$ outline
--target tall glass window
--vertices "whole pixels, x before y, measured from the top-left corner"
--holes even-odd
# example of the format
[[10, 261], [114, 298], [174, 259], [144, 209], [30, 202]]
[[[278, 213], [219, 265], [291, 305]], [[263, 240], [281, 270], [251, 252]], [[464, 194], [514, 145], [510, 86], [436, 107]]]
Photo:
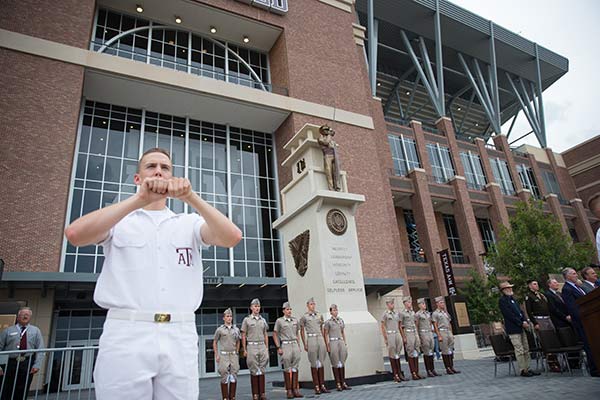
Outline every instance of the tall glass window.
[[482, 190], [488, 182], [484, 173], [480, 157], [479, 155], [469, 151], [467, 152], [461, 152], [460, 154], [461, 160], [463, 164], [465, 172], [465, 176], [467, 183], [468, 188], [478, 190]]
[[[142, 18], [99, 8], [91, 46], [92, 50], [97, 51], [110, 40], [124, 33], [129, 32], [112, 43], [103, 52], [110, 54], [171, 69], [221, 80], [250, 87], [271, 89], [268, 62], [266, 54], [223, 41], [219, 41], [171, 26], [167, 26]], [[257, 74], [259, 81], [252, 75], [248, 66]]]
[[429, 158], [432, 168], [434, 179], [439, 183], [446, 183], [455, 176], [455, 172], [452, 161], [449, 149], [446, 147], [431, 143], [426, 145]]
[[557, 179], [554, 173], [550, 171], [542, 170], [542, 175], [546, 188], [549, 193], [552, 193], [557, 195], [561, 203], [564, 203], [564, 199], [562, 196], [559, 184]]
[[462, 250], [462, 248], [455, 219], [453, 215], [445, 214], [444, 213], [443, 218], [446, 232], [449, 244], [449, 246], [452, 262], [458, 264], [463, 264], [467, 263], [466, 259]]
[[490, 161], [495, 180], [500, 185], [501, 191], [504, 195], [511, 196], [515, 196], [515, 190], [511, 176], [509, 170], [507, 161], [497, 158], [490, 158]]
[[424, 251], [421, 247], [415, 221], [414, 215], [412, 210], [404, 210], [404, 217], [407, 234], [409, 243], [410, 255], [410, 260], [414, 262], [427, 262], [426, 257]]
[[415, 140], [407, 138], [402, 135], [398, 136], [389, 134], [388, 139], [392, 155], [392, 159], [394, 164], [394, 175], [399, 176], [406, 176], [412, 169], [421, 167], [417, 153]]
[[[171, 152], [174, 176], [189, 178], [195, 192], [226, 215], [232, 215], [232, 220], [243, 231], [243, 239], [233, 250], [212, 246], [202, 252], [205, 274], [209, 276], [235, 276], [280, 277], [282, 272], [282, 265], [279, 235], [271, 226], [278, 214], [272, 134], [264, 133], [180, 117], [88, 101], [85, 105], [76, 162], [69, 218], [69, 222], [96, 209], [121, 201], [135, 193], [133, 177], [137, 170], [137, 160], [144, 150], [154, 147], [163, 147]], [[99, 273], [104, 259], [101, 246], [74, 247], [67, 242], [63, 272]], [[175, 212], [194, 212], [180, 201], [169, 199], [168, 206]], [[231, 183], [231, 193], [228, 192], [228, 179]]]
[[491, 222], [489, 219], [483, 218], [477, 218], [477, 222], [480, 232], [486, 253], [489, 252], [492, 247], [495, 243], [495, 238]]
[[539, 188], [535, 179], [535, 176], [532, 168], [526, 165], [522, 164], [517, 164], [517, 170], [523, 187], [531, 191], [532, 195], [537, 199], [541, 199], [541, 194]]

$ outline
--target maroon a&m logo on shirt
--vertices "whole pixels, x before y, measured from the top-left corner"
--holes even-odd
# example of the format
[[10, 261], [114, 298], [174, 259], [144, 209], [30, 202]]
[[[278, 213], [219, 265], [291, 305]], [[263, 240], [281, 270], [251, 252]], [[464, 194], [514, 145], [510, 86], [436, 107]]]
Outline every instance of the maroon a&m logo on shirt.
[[193, 265], [192, 256], [192, 248], [187, 247], [183, 247], [181, 248], [176, 248], [176, 251], [178, 255], [178, 265], [182, 264], [189, 267]]

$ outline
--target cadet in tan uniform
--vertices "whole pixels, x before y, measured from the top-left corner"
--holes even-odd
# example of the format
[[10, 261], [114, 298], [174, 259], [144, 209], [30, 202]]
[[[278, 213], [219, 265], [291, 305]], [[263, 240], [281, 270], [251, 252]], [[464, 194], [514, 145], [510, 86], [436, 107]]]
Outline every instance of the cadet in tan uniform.
[[419, 308], [415, 315], [417, 328], [421, 345], [421, 350], [423, 354], [424, 362], [428, 377], [432, 377], [439, 376], [434, 368], [434, 359], [433, 355], [434, 345], [434, 340], [431, 328], [432, 323], [431, 318], [431, 314], [427, 309], [425, 298], [419, 298], [417, 301]]
[[299, 324], [297, 319], [292, 316], [292, 309], [288, 301], [282, 305], [284, 316], [277, 319], [274, 326], [273, 339], [278, 350], [278, 354], [282, 356], [284, 381], [288, 399], [297, 398], [302, 398], [299, 388], [298, 371], [301, 349], [298, 336], [299, 332]]
[[432, 319], [436, 333], [437, 334], [442, 354], [443, 361], [447, 374], [453, 374], [460, 373], [460, 371], [455, 370], [453, 366], [454, 357], [453, 353], [454, 347], [454, 337], [452, 331], [451, 318], [446, 309], [444, 297], [440, 296], [435, 298], [437, 309], [432, 314]]
[[253, 400], [261, 399], [262, 400], [266, 399], [265, 388], [265, 378], [264, 374], [269, 360], [268, 347], [268, 323], [260, 314], [261, 305], [259, 299], [253, 299], [250, 306], [252, 313], [244, 318], [241, 329], [242, 333], [242, 344], [244, 352], [244, 356], [247, 357], [247, 364], [251, 374], [251, 380], [252, 396]]
[[344, 321], [338, 317], [338, 305], [332, 304], [329, 309], [331, 316], [324, 324], [324, 336], [326, 344], [330, 357], [333, 373], [336, 383], [336, 387], [338, 391], [347, 390], [352, 390], [345, 381], [345, 363], [348, 356], [346, 339], [344, 329]]
[[307, 312], [301, 317], [300, 322], [302, 340], [311, 365], [311, 373], [314, 386], [315, 394], [330, 393], [325, 386], [324, 371], [324, 363], [327, 351], [324, 339], [323, 328], [324, 320], [322, 315], [316, 311], [316, 304], [312, 296], [307, 302]]
[[382, 335], [387, 348], [393, 376], [394, 382], [406, 381], [401, 370], [400, 359], [401, 350], [403, 346], [403, 343], [400, 331], [399, 315], [394, 309], [395, 305], [393, 297], [386, 299], [387, 310], [383, 314], [380, 320]]
[[232, 310], [228, 308], [223, 315], [224, 324], [216, 330], [213, 342], [213, 349], [218, 367], [218, 371], [221, 376], [221, 391], [223, 400], [235, 400], [236, 393], [237, 377], [239, 370], [239, 352], [241, 333], [239, 329], [233, 324], [233, 317]]
[[403, 300], [405, 310], [399, 313], [400, 319], [402, 339], [405, 345], [405, 351], [408, 358], [408, 362], [412, 378], [414, 380], [425, 379], [419, 375], [419, 369], [418, 360], [420, 344], [415, 321], [416, 317], [412, 307], [412, 297], [405, 297]]

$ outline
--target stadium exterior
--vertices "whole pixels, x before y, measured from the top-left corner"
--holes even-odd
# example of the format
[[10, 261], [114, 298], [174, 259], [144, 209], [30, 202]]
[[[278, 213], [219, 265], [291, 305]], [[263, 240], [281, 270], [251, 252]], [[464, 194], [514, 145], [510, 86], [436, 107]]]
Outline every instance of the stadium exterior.
[[[233, 219], [245, 234], [241, 243], [233, 249], [204, 250], [205, 299], [197, 314], [202, 377], [216, 374], [210, 343], [224, 307], [234, 307], [237, 324], [246, 315], [249, 298], [258, 297], [263, 301], [265, 316], [273, 324], [287, 295], [282, 256], [288, 247], [271, 225], [281, 211], [279, 192], [291, 179], [291, 172], [279, 166], [286, 155], [282, 146], [306, 123], [331, 125], [336, 131], [342, 168], [347, 171], [349, 190], [367, 196], [357, 213], [357, 227], [369, 310], [376, 316], [382, 311], [382, 294], [430, 297], [448, 293], [438, 252], [449, 248], [458, 287], [463, 284], [472, 268], [484, 274], [483, 256], [520, 201], [536, 196], [575, 241], [593, 240], [591, 224], [597, 221], [581, 201], [561, 155], [546, 147], [546, 136], [565, 132], [546, 132], [542, 92], [568, 71], [568, 59], [444, 0], [268, 0], [260, 1], [212, 0], [37, 1], [3, 1], [0, 19], [0, 133], [0, 163], [2, 174], [0, 256], [5, 262], [0, 284], [0, 313], [10, 313], [23, 302], [34, 308], [34, 321], [52, 347], [96, 345], [106, 313], [92, 302], [93, 288], [104, 261], [100, 246], [76, 248], [65, 242], [64, 226], [85, 213], [131, 196], [137, 159], [144, 150], [158, 145], [171, 151], [176, 174], [190, 178], [194, 190]], [[510, 147], [510, 142], [518, 138], [511, 123], [518, 114], [524, 114], [541, 146]], [[187, 206], [175, 200], [168, 205], [177, 212], [188, 212]], [[271, 366], [277, 368], [277, 354], [271, 347]], [[73, 380], [81, 387], [92, 384]]]

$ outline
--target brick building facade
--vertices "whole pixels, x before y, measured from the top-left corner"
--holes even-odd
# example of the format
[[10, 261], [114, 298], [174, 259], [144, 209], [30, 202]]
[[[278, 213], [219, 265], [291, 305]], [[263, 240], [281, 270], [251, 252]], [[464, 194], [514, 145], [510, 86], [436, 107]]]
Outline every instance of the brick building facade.
[[[70, 221], [94, 209], [123, 199], [134, 193], [135, 162], [144, 149], [158, 145], [166, 147], [174, 154], [175, 172], [190, 179], [196, 191], [232, 218], [244, 231], [244, 240], [233, 250], [215, 249], [205, 252], [205, 303], [197, 313], [201, 349], [207, 356], [201, 368], [203, 377], [216, 373], [209, 343], [223, 308], [233, 306], [240, 322], [251, 297], [264, 299], [266, 317], [273, 322], [286, 295], [282, 252], [288, 248], [270, 226], [280, 213], [279, 190], [291, 180], [291, 172], [279, 166], [286, 155], [282, 147], [305, 123], [333, 125], [350, 191], [367, 196], [356, 217], [361, 256], [370, 311], [378, 315], [383, 294], [432, 297], [447, 293], [438, 252], [449, 248], [459, 286], [470, 269], [484, 273], [483, 253], [514, 210], [516, 202], [533, 195], [544, 200], [544, 210], [555, 215], [576, 240], [592, 240], [591, 216], [566, 168], [567, 155], [529, 146], [512, 149], [506, 136], [486, 128], [483, 103], [466, 91], [453, 96], [473, 130], [469, 136], [456, 116], [460, 108], [433, 119], [423, 83], [416, 80], [411, 90], [403, 80], [416, 75], [415, 67], [401, 66], [406, 72], [396, 85], [397, 102], [425, 101], [409, 118], [394, 118], [393, 95], [385, 81], [397, 65], [380, 52], [376, 90], [371, 84], [368, 41], [365, 36], [366, 1], [340, 0], [273, 1], [274, 5], [288, 5], [289, 10], [266, 9], [235, 0], [143, 1], [90, 0], [61, 2], [3, 1], [0, 19], [0, 84], [4, 91], [0, 101], [0, 166], [3, 173], [0, 256], [6, 262], [0, 288], [0, 300], [6, 310], [20, 300], [34, 307], [34, 323], [41, 327], [49, 344], [60, 347], [79, 341], [96, 344], [105, 312], [92, 303], [92, 293], [103, 259], [101, 247], [76, 248], [66, 243], [62, 230]], [[546, 61], [541, 71], [559, 75], [567, 72]], [[561, 65], [563, 58], [543, 48], [542, 57]], [[185, 205], [172, 202], [168, 205], [177, 212], [187, 212]], [[447, 98], [452, 97], [451, 86], [460, 83], [447, 78]], [[383, 50], [386, 28], [382, 16], [380, 28]], [[507, 115], [518, 110], [507, 100]], [[410, 29], [399, 20], [393, 28]], [[502, 89], [499, 104], [509, 95]]]

